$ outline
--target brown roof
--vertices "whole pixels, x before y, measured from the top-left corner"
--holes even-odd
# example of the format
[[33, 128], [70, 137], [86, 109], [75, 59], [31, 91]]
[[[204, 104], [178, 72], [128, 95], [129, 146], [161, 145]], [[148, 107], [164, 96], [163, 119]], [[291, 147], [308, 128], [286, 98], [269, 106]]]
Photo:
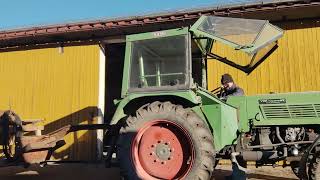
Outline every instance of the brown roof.
[[257, 2], [253, 4], [238, 5], [218, 7], [213, 7], [155, 14], [144, 16], [136, 16], [124, 18], [111, 19], [85, 22], [56, 25], [36, 27], [4, 31], [0, 31], [0, 51], [6, 51], [15, 50], [21, 48], [34, 48], [62, 44], [66, 45], [70, 44], [85, 43], [96, 43], [108, 37], [119, 36], [141, 32], [165, 29], [176, 27], [189, 25], [202, 15], [213, 15], [239, 17], [266, 19], [273, 21], [280, 21], [293, 19], [310, 18], [320, 18], [320, 1], [318, 0], [291, 1], [285, 0], [278, 0], [266, 3], [264, 2]]

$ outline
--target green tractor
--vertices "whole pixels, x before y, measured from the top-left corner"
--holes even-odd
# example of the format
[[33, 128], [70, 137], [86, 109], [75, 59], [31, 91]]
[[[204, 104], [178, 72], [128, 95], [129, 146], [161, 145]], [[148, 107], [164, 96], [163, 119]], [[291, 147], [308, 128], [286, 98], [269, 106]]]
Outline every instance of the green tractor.
[[[282, 37], [284, 31], [266, 21], [210, 16], [201, 16], [192, 27], [188, 27], [168, 30], [130, 35], [126, 37], [126, 45], [121, 98], [115, 101], [116, 110], [111, 121], [111, 125], [120, 125], [116, 143], [116, 151], [120, 166], [122, 176], [127, 179], [210, 179], [217, 163], [221, 159], [231, 159], [242, 168], [249, 161], [255, 161], [257, 166], [274, 165], [279, 161], [289, 162], [296, 175], [303, 174], [303, 178], [315, 179], [319, 174], [320, 169], [317, 157], [317, 144], [310, 149], [319, 132], [320, 116], [320, 92], [300, 93], [271, 94], [252, 96], [229, 97], [227, 101], [219, 99], [217, 95], [207, 90], [207, 60], [212, 59], [220, 61], [249, 74], [272, 53], [277, 49], [277, 40]], [[236, 53], [243, 53], [247, 59], [247, 63], [232, 60], [214, 52], [215, 45], [219, 43], [229, 47]], [[308, 153], [308, 162], [300, 166], [301, 157]]]
[[[207, 90], [207, 61], [212, 60], [220, 61], [249, 74], [277, 49], [277, 40], [282, 37], [284, 31], [266, 21], [210, 16], [201, 16], [193, 26], [189, 27], [131, 35], [127, 36], [122, 85], [121, 99], [115, 101], [116, 109], [110, 122], [105, 124], [75, 125], [68, 125], [46, 135], [40, 135], [44, 127], [39, 127], [32, 122], [21, 120], [18, 115], [11, 111], [0, 112], [0, 141], [8, 163], [0, 167], [22, 164], [26, 166], [30, 164], [40, 163], [44, 166], [54, 151], [65, 144], [63, 137], [68, 133], [81, 130], [91, 130], [102, 129], [106, 130], [104, 146], [107, 166], [111, 164], [114, 152], [119, 163], [122, 176], [126, 179], [143, 179], [150, 180], [169, 179], [210, 180], [215, 167], [220, 159], [230, 159], [239, 169], [244, 170], [247, 161], [255, 161], [257, 166], [274, 165], [279, 161], [284, 161], [284, 165], [290, 164], [294, 173], [301, 179], [320, 179], [319, 133], [320, 117], [320, 92], [273, 94], [250, 96], [238, 96], [230, 97], [226, 100], [219, 98], [215, 93]], [[229, 47], [234, 53], [242, 53], [243, 60], [235, 60], [218, 53], [221, 46]], [[34, 132], [34, 136], [26, 132]]]

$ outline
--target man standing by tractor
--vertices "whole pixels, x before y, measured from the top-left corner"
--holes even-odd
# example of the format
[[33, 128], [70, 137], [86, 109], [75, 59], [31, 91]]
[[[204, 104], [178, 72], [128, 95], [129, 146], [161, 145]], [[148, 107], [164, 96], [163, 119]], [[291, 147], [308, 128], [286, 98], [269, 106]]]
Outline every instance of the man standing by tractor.
[[[243, 96], [244, 94], [244, 93], [243, 89], [236, 85], [231, 75], [227, 73], [225, 74], [223, 74], [221, 78], [222, 89], [220, 94], [218, 95], [220, 99], [225, 100], [225, 101], [231, 96]], [[238, 163], [235, 158], [234, 156], [232, 159], [231, 157], [232, 165], [232, 169], [233, 171], [231, 175], [226, 177], [227, 180], [245, 180], [246, 178], [246, 171], [244, 168], [240, 167]]]
[[220, 99], [227, 100], [229, 96], [243, 96], [244, 94], [244, 90], [235, 84], [231, 75], [226, 73], [227, 74], [223, 74], [221, 78], [222, 90], [219, 96]]

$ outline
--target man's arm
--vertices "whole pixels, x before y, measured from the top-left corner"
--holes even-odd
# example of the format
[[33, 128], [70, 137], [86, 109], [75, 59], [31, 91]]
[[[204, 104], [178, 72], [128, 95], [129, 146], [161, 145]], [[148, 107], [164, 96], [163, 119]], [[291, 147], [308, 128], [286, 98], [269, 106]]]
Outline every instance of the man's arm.
[[236, 90], [231, 94], [229, 95], [232, 96], [244, 96], [244, 92], [242, 88], [238, 87], [236, 87]]

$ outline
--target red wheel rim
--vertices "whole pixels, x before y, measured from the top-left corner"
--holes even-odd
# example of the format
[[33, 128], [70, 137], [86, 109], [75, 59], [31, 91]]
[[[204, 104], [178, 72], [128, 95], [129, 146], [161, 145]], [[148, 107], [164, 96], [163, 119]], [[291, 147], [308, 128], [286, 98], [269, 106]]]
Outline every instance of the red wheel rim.
[[189, 134], [184, 128], [176, 123], [166, 120], [153, 120], [153, 121], [146, 123], [137, 133], [132, 143], [132, 159], [138, 175], [143, 179], [180, 179], [186, 176], [192, 167], [194, 160], [194, 148]]

